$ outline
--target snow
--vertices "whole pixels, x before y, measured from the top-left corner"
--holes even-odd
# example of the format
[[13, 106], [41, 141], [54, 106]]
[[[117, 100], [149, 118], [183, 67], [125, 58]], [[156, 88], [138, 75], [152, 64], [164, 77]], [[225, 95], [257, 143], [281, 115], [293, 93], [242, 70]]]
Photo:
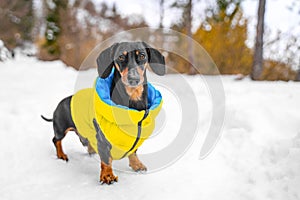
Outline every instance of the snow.
[[[216, 77], [208, 77], [177, 75], [168, 75], [163, 78], [165, 84], [171, 83], [163, 87], [158, 85], [162, 93], [165, 106], [160, 119], [164, 122], [158, 122], [158, 132], [141, 147], [141, 153], [146, 153], [164, 148], [173, 141], [180, 128], [178, 124], [182, 124], [184, 108], [196, 110], [199, 114], [197, 133], [186, 150], [178, 160], [167, 167], [144, 174], [137, 174], [130, 172], [127, 159], [113, 163], [115, 168], [114, 173], [119, 176], [119, 182], [109, 186], [99, 184], [99, 159], [97, 155], [89, 156], [74, 133], [69, 133], [63, 142], [64, 151], [68, 154], [70, 161], [66, 163], [56, 158], [54, 147], [51, 140], [53, 136], [51, 123], [41, 120], [40, 114], [50, 117], [58, 102], [74, 92], [79, 73], [59, 61], [49, 62], [38, 61], [36, 58], [17, 55], [15, 59], [0, 63], [0, 133], [1, 137], [0, 146], [0, 200], [23, 199], [121, 199], [196, 199], [218, 199], [222, 200], [265, 199], [279, 200], [286, 199], [296, 200], [300, 198], [300, 106], [300, 84], [293, 82], [254, 82], [246, 78], [241, 81], [235, 81], [233, 76], [222, 76], [226, 100], [226, 115], [221, 138], [211, 154], [201, 161], [199, 154], [211, 121], [212, 106], [210, 92], [204, 80], [212, 80]], [[194, 95], [199, 105], [186, 104]], [[155, 81], [159, 80], [153, 75], [149, 75]], [[182, 84], [183, 78], [189, 84]], [[151, 160], [145, 164], [151, 166]]]
[[9, 50], [5, 47], [3, 42], [0, 38], [0, 63], [1, 61], [5, 61], [7, 60], [11, 57], [10, 54]]

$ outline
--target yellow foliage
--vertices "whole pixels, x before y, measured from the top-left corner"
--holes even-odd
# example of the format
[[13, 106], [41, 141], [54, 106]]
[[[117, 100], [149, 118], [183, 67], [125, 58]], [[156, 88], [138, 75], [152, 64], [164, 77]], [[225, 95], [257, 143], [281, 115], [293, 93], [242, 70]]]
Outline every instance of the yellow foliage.
[[264, 63], [263, 71], [261, 77], [262, 80], [267, 80], [271, 81], [280, 80], [284, 81], [295, 80], [296, 78], [297, 72], [291, 69], [291, 67], [284, 63], [275, 61], [273, 60], [265, 60]]
[[[196, 46], [193, 41], [192, 45], [191, 43], [192, 48], [188, 46], [188, 37], [178, 37], [175, 41], [169, 42], [168, 46], [172, 46], [173, 47], [169, 49], [176, 49], [176, 53], [172, 52], [168, 52], [168, 57], [167, 55], [166, 61], [168, 65], [172, 70], [169, 70], [168, 73], [174, 73], [174, 72], [178, 73], [195, 74], [197, 73], [209, 75], [214, 75], [218, 74], [218, 70], [216, 68], [214, 63], [210, 57], [204, 49]], [[185, 33], [186, 31], [187, 30], [183, 29], [179, 30], [181, 33]], [[189, 51], [188, 47], [192, 49], [192, 51]], [[191, 53], [191, 55], [188, 54]], [[191, 65], [194, 64], [194, 66]]]
[[224, 20], [217, 20], [213, 18], [209, 18], [206, 23], [202, 24], [199, 28], [194, 35], [194, 39], [200, 43], [206, 50], [212, 58], [216, 64], [221, 74], [241, 74], [248, 75], [251, 71], [252, 62], [253, 58], [251, 50], [246, 46], [245, 42], [247, 39], [247, 20], [243, 18], [241, 10], [239, 10], [235, 17], [231, 19], [225, 17]]

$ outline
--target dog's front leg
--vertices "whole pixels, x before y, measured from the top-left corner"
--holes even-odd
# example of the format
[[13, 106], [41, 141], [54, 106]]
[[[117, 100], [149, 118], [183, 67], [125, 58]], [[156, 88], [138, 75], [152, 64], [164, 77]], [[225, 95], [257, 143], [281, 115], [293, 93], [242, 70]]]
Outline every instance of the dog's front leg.
[[100, 181], [103, 185], [104, 183], [107, 184], [111, 184], [118, 181], [118, 177], [113, 174], [112, 165], [112, 160], [113, 159], [109, 158], [109, 162], [108, 164], [102, 161], [101, 162], [101, 168], [100, 177]]
[[118, 177], [113, 174], [112, 165], [112, 158], [110, 152], [110, 151], [112, 147], [108, 140], [106, 139], [99, 126], [96, 120], [94, 118], [93, 122], [95, 127], [96, 132], [97, 144], [98, 151], [101, 161], [101, 167], [100, 178], [100, 182], [104, 184], [111, 184], [118, 181]]

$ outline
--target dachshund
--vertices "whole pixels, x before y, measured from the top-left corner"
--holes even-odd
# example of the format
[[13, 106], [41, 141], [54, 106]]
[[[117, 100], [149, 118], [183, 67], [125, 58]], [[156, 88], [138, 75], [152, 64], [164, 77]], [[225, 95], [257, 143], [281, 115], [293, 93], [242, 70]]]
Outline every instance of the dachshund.
[[[165, 62], [164, 56], [156, 49], [144, 42], [122, 42], [120, 43], [114, 43], [113, 45], [101, 52], [96, 61], [97, 63], [98, 78], [105, 79], [112, 75], [112, 80], [109, 94], [111, 101], [115, 104], [139, 111], [145, 111], [145, 115], [138, 124], [140, 130], [140, 125], [147, 116], [149, 107], [148, 89], [149, 83], [147, 82], [146, 69], [149, 69], [156, 74], [161, 76], [166, 73]], [[88, 122], [94, 124], [95, 140], [98, 142], [96, 147], [91, 145], [89, 139], [84, 137], [82, 133], [77, 129], [77, 125], [72, 114], [72, 102], [74, 95], [63, 99], [58, 105], [54, 112], [52, 119], [48, 119], [43, 116], [41, 116], [45, 121], [53, 122], [54, 136], [53, 140], [58, 158], [68, 162], [68, 157], [64, 152], [62, 146], [62, 140], [66, 135], [68, 131], [75, 131], [83, 145], [87, 147], [89, 153], [94, 153], [97, 148], [101, 162], [100, 183], [110, 184], [118, 181], [118, 177], [113, 174], [112, 165], [112, 159], [111, 152], [112, 146], [102, 130], [101, 125], [95, 120]], [[133, 146], [123, 157], [129, 157], [129, 166], [135, 171], [147, 171], [146, 167], [138, 158]], [[138, 143], [138, 135], [134, 143]], [[84, 98], [92, 98], [87, 96]]]

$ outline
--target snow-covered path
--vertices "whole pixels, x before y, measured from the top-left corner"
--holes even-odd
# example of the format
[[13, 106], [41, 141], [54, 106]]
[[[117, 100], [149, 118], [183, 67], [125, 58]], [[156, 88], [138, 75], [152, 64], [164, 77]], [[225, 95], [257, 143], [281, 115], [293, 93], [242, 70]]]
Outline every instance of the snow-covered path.
[[[195, 85], [194, 91], [199, 103], [199, 124], [197, 136], [188, 150], [179, 160], [170, 166], [156, 172], [145, 174], [128, 173], [123, 170], [114, 170], [119, 177], [119, 182], [109, 186], [99, 184], [99, 159], [96, 155], [90, 157], [80, 143], [76, 135], [70, 133], [64, 140], [64, 148], [70, 159], [68, 163], [58, 160], [55, 155], [55, 150], [51, 140], [53, 136], [52, 125], [41, 120], [40, 113], [50, 117], [57, 104], [62, 98], [72, 94], [77, 76], [77, 72], [71, 68], [67, 68], [60, 62], [42, 62], [35, 59], [21, 56], [12, 61], [0, 62], [0, 182], [0, 200], [19, 199], [118, 199], [143, 200], [162, 199], [218, 199], [222, 200], [265, 199], [279, 200], [288, 199], [295, 200], [300, 198], [300, 84], [292, 82], [253, 82], [247, 79], [242, 81], [234, 81], [232, 76], [223, 77], [226, 99], [226, 118], [221, 139], [211, 154], [203, 160], [199, 160], [200, 149], [211, 120], [211, 106], [209, 93], [200, 77], [185, 77], [191, 85]], [[171, 142], [169, 134], [175, 131], [179, 118], [175, 116], [181, 112], [175, 109], [172, 113], [166, 116], [167, 122], [160, 136], [145, 142], [145, 152], [151, 148], [160, 148]], [[169, 75], [164, 78], [172, 83], [169, 87], [181, 87], [179, 75]], [[125, 159], [115, 163], [118, 169], [129, 170], [128, 161]], [[172, 99], [172, 95], [166, 94], [165, 103], [168, 110], [168, 99]], [[177, 94], [183, 98], [190, 98], [188, 93]], [[152, 141], [159, 139], [156, 144]]]

